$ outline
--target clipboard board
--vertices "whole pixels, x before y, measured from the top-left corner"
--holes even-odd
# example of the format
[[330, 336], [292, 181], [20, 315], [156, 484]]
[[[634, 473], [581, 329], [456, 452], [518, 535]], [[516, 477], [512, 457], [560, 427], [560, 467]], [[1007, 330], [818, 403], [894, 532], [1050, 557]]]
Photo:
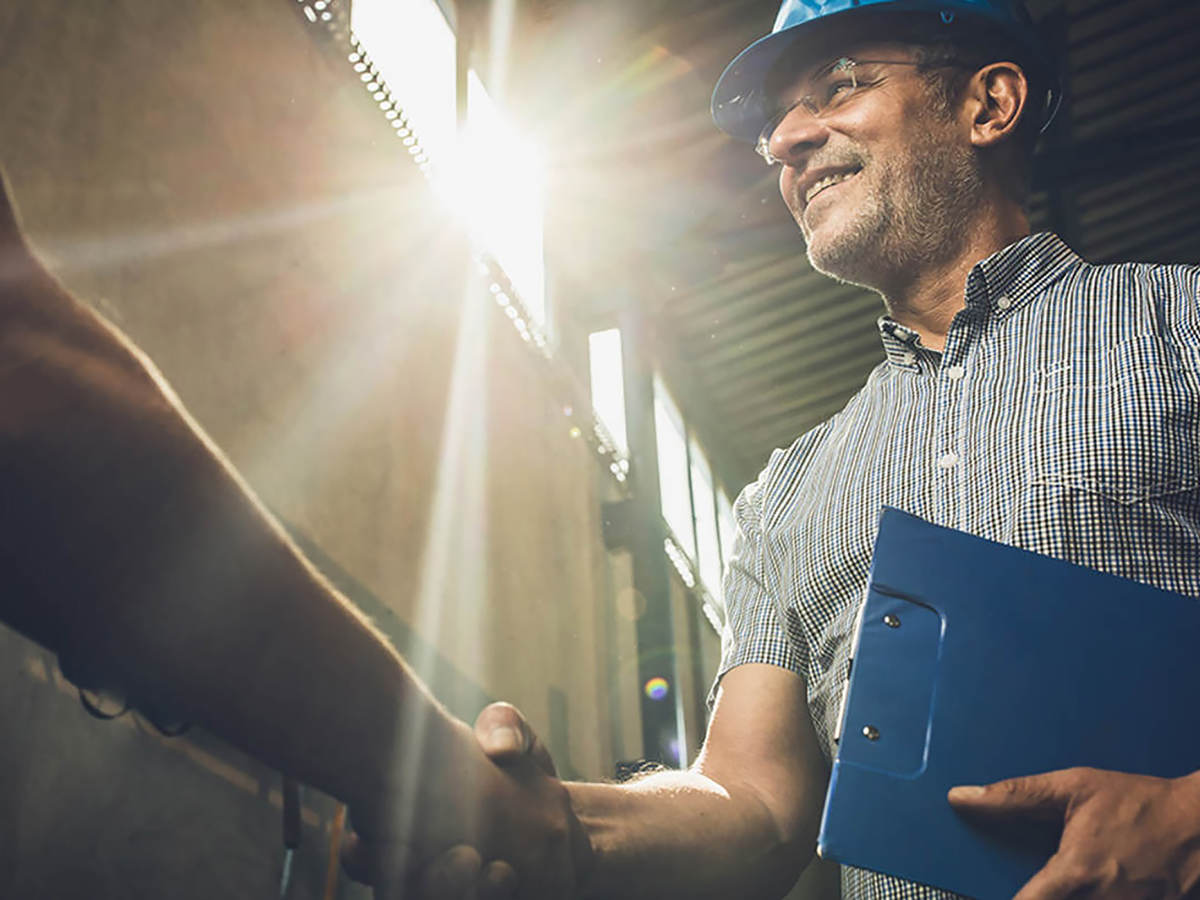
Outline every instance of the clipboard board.
[[1200, 769], [1200, 601], [932, 524], [897, 509], [883, 509], [868, 588], [856, 637], [839, 738], [817, 845], [820, 856], [984, 900], [1009, 900], [1052, 854], [1054, 844], [995, 832], [956, 813], [945, 798], [949, 788], [1082, 765], [1172, 778]]

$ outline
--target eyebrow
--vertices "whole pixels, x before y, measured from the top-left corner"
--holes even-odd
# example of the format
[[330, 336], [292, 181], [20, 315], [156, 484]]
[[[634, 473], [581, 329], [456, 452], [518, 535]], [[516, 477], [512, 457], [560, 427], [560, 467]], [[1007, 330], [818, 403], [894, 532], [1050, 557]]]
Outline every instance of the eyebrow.
[[832, 72], [839, 62], [844, 59], [852, 60], [855, 58], [844, 53], [839, 55], [809, 69], [803, 76], [806, 80], [822, 77]]
[[844, 53], [816, 65], [802, 68], [798, 67], [785, 77], [780, 79], [781, 83], [777, 90], [773, 91], [775, 108], [779, 111], [795, 106], [795, 101], [781, 102], [783, 96], [792, 92], [797, 85], [803, 85], [805, 89], [813, 81], [824, 76], [833, 70], [840, 59], [854, 59]]

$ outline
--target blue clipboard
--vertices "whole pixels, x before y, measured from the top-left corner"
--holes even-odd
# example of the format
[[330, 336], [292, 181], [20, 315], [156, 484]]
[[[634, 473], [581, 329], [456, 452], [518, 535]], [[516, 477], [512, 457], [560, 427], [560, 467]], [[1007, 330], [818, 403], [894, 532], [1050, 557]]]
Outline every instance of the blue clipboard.
[[1200, 770], [1200, 601], [932, 524], [896, 509], [884, 508], [856, 640], [839, 739], [817, 846], [821, 856], [984, 900], [1009, 900], [1048, 859], [1056, 836], [1002, 833], [957, 814], [945, 799], [948, 788], [1081, 765], [1170, 777]]

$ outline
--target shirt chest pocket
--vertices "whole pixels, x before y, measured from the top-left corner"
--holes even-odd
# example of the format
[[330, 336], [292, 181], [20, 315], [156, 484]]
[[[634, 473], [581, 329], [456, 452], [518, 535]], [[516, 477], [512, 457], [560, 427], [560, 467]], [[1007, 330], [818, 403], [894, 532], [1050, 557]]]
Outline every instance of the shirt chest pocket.
[[1195, 353], [1183, 351], [1151, 334], [1126, 340], [1094, 355], [1064, 361], [1038, 372], [1034, 388], [1032, 427], [1028, 438], [1027, 473], [1034, 484], [1058, 486], [1099, 494], [1124, 505], [1195, 489], [1200, 485], [1200, 371]]

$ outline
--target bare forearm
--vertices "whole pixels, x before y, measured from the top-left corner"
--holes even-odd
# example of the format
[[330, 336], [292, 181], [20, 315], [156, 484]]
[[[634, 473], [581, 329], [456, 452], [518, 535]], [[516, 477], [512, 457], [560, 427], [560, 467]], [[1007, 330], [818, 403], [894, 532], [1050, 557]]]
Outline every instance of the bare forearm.
[[[595, 865], [584, 894], [591, 900], [639, 900], [643, 898], [779, 898], [787, 892], [811, 857], [818, 825], [815, 812], [789, 822], [781, 821], [753, 791], [744, 786], [723, 786], [697, 772], [664, 772], [632, 785], [573, 784], [568, 786], [574, 808], [584, 825], [595, 851]], [[800, 797], [796, 808], [820, 809]]]
[[364, 792], [365, 773], [386, 770], [404, 716], [422, 721], [429, 746], [467, 739], [408, 673], [399, 657], [307, 563], [180, 406], [153, 367], [112, 329], [75, 301], [28, 256], [9, 223], [0, 223], [0, 464], [5, 492], [0, 511], [0, 549], [7, 565], [18, 567], [31, 594], [0, 593], [0, 617], [63, 655], [65, 660], [139, 700], [159, 704], [207, 727], [275, 766], [349, 800]]

